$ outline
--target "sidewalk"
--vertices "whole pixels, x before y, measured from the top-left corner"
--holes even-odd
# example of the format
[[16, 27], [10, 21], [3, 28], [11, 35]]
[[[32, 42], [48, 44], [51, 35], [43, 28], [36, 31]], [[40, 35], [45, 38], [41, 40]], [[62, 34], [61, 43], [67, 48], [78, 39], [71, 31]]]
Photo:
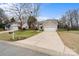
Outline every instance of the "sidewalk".
[[39, 34], [27, 39], [14, 42], [14, 44], [25, 47], [32, 49], [36, 51], [38, 51], [51, 55], [79, 55], [64, 45], [57, 33], [58, 32], [52, 31], [54, 32], [43, 32]]

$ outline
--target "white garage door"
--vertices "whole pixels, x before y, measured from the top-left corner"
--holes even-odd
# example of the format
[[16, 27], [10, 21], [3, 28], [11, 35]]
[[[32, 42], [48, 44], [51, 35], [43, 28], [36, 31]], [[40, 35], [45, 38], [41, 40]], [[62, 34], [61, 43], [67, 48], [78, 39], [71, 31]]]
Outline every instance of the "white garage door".
[[56, 31], [58, 29], [56, 28], [44, 28], [44, 31]]

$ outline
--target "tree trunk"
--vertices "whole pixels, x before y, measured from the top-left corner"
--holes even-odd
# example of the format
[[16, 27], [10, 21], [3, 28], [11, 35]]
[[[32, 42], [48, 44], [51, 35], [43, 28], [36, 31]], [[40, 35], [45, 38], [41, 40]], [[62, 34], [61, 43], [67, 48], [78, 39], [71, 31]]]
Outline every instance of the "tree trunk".
[[76, 20], [76, 27], [78, 30], [78, 20]]
[[71, 25], [71, 29], [73, 29], [73, 24], [71, 19], [70, 23]]
[[22, 31], [23, 27], [22, 29], [23, 23], [21, 18], [19, 18], [20, 20], [20, 28]]

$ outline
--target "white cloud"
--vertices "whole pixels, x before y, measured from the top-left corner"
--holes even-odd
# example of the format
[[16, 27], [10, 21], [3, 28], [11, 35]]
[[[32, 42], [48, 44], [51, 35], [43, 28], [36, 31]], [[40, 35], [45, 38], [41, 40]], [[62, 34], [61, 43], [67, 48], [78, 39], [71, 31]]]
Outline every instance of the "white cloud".
[[37, 16], [38, 21], [43, 21], [51, 18], [47, 17], [43, 17], [39, 16], [38, 18]]
[[11, 14], [12, 13], [8, 11], [12, 4], [13, 3], [0, 3], [0, 8], [2, 8], [5, 12], [5, 14], [9, 17], [14, 16]]
[[7, 3], [3, 4], [5, 3], [1, 4], [0, 3], [0, 8], [4, 9], [8, 8], [10, 4]]

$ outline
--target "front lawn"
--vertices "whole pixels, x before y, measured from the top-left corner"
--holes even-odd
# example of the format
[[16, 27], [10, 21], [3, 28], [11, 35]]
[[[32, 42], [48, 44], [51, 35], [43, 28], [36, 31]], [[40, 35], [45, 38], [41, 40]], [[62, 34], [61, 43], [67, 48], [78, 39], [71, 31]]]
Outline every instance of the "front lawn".
[[72, 49], [79, 54], [79, 31], [58, 31], [58, 33], [60, 37], [66, 46], [67, 46]]
[[3, 28], [0, 28], [0, 31], [4, 31]]
[[36, 30], [22, 30], [24, 31], [18, 30], [20, 31], [16, 31], [15, 34], [15, 39], [12, 39], [12, 34], [8, 33], [0, 34], [0, 40], [4, 40], [15, 41], [25, 39], [29, 37], [33, 36], [39, 33], [41, 33]]

